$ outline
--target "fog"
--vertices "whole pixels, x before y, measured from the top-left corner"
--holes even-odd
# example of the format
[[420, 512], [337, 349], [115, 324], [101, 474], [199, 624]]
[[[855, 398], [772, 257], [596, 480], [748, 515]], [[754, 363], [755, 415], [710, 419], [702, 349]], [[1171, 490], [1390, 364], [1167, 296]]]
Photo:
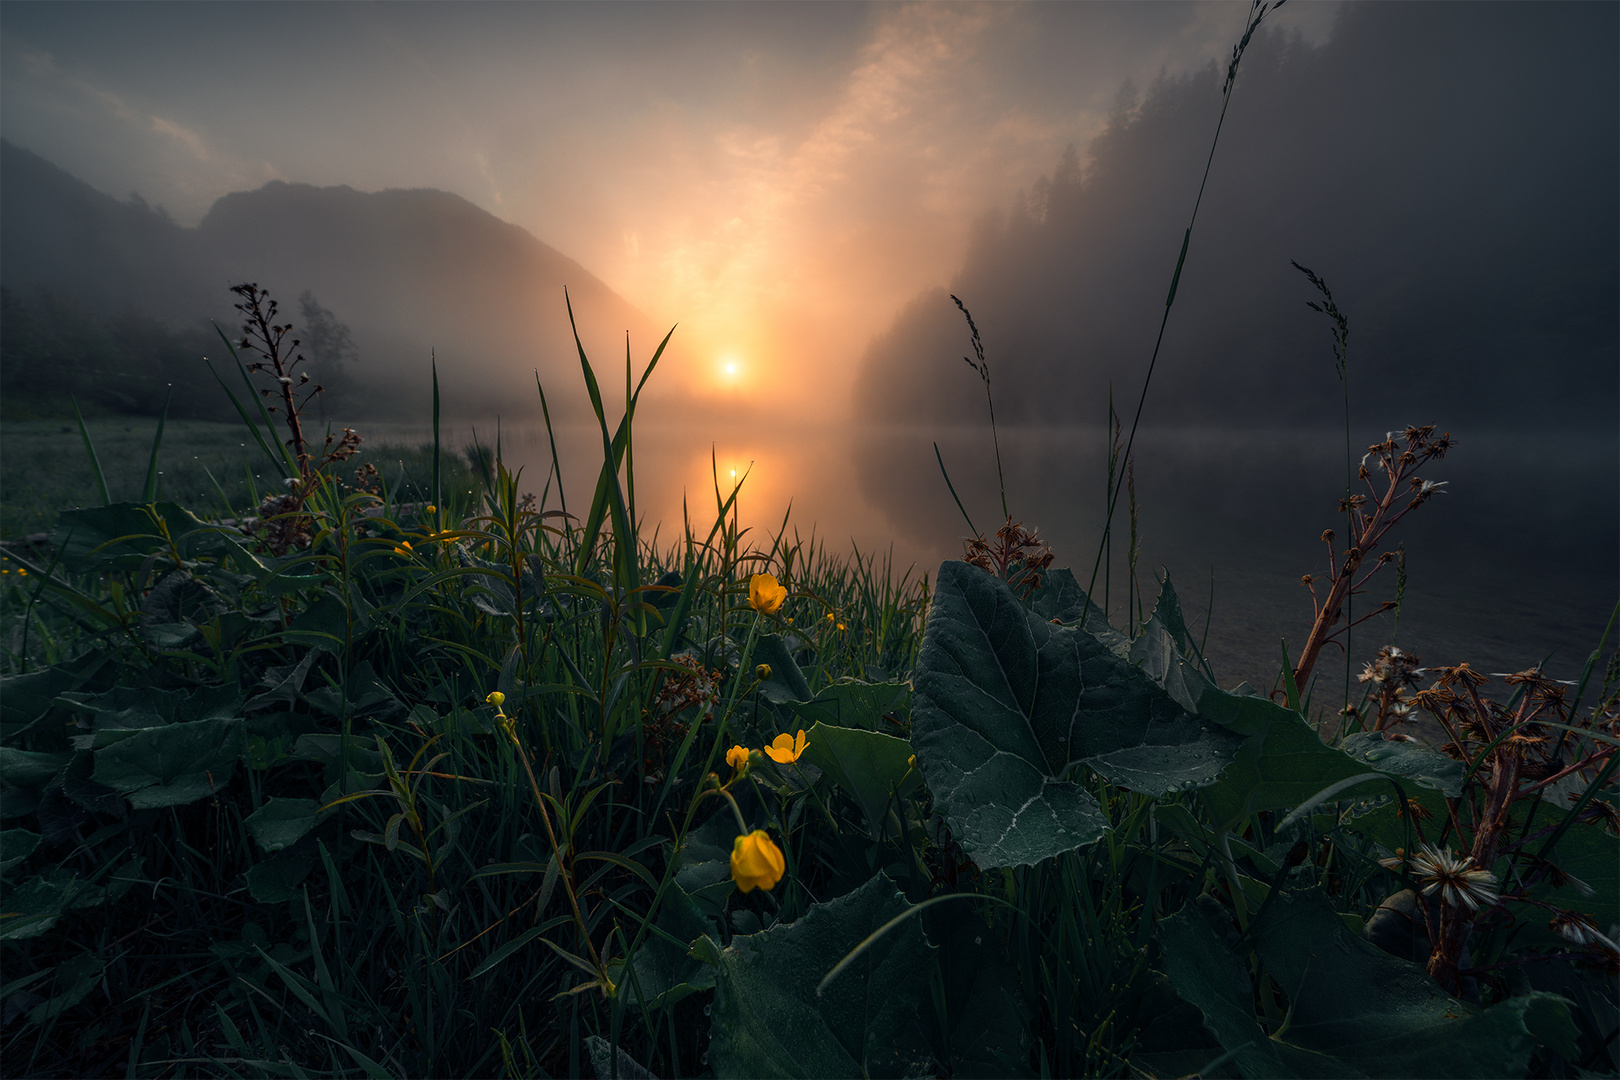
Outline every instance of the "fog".
[[[1101, 541], [1110, 397], [1128, 429], [1142, 406], [1134, 450], [1140, 583], [1149, 603], [1168, 569], [1223, 678], [1269, 684], [1284, 645], [1302, 640], [1311, 617], [1300, 575], [1320, 572], [1349, 453], [1407, 424], [1437, 423], [1459, 446], [1426, 477], [1449, 485], [1398, 530], [1409, 570], [1401, 615], [1358, 631], [1353, 668], [1390, 636], [1428, 660], [1515, 671], [1552, 654], [1553, 673], [1568, 678], [1597, 641], [1620, 585], [1620, 10], [1611, 4], [1288, 4], [1269, 18], [1244, 57], [1212, 161], [1224, 77], [1245, 5], [257, 6], [6, 6], [1, 10], [4, 280], [182, 320], [216, 313], [228, 280], [258, 280], [288, 299], [307, 288], [353, 329], [363, 394], [346, 407], [373, 443], [424, 440], [429, 357], [439, 357], [450, 447], [496, 439], [538, 496], [548, 485], [549, 443], [537, 421], [536, 373], [558, 418], [570, 510], [585, 498], [599, 456], [561, 295], [570, 289], [590, 356], [617, 401], [627, 335], [637, 371], [670, 326], [679, 325], [641, 403], [636, 438], [638, 510], [661, 546], [712, 521], [715, 485], [744, 477], [740, 518], [763, 543], [781, 527], [930, 575], [969, 531], [941, 475], [934, 444], [979, 531], [1001, 524], [995, 445], [957, 294], [972, 312], [987, 352], [1009, 508], [1087, 580]], [[1122, 499], [1101, 591], [1124, 619], [1130, 506]], [[1342, 380], [1319, 294], [1290, 261], [1321, 274], [1350, 327]], [[1142, 391], [1193, 204], [1199, 210], [1150, 386]], [[303, 78], [240, 69], [234, 43], [286, 57]], [[1366, 603], [1393, 594], [1390, 568]]]

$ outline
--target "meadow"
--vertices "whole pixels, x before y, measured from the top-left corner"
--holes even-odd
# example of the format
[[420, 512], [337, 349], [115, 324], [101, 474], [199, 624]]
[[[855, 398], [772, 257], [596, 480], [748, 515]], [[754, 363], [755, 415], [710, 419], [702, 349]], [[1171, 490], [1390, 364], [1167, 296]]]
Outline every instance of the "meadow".
[[[773, 528], [744, 528], [747, 477], [721, 479], [674, 533], [646, 534], [636, 467], [637, 406], [663, 345], [615, 392], [579, 347], [579, 378], [601, 436], [593, 488], [558, 490], [562, 461], [520, 475], [493, 445], [444, 445], [436, 375], [431, 445], [378, 450], [321, 424], [263, 290], [242, 285], [243, 335], [216, 374], [241, 423], [100, 420], [6, 425], [0, 627], [0, 1051], [10, 1076], [413, 1076], [1594, 1076], [1620, 1073], [1616, 744], [1620, 744], [1620, 659], [1611, 624], [1574, 681], [1420, 664], [1391, 644], [1351, 656], [1362, 675], [1340, 688], [1311, 680], [1317, 660], [1370, 612], [1353, 601], [1372, 576], [1400, 574], [1392, 538], [1437, 489], [1416, 472], [1452, 449], [1447, 433], [1421, 425], [1347, 452], [1342, 529], [1312, 590], [1316, 619], [1280, 659], [1274, 686], [1224, 685], [1168, 578], [1098, 604], [1097, 567], [1136, 566], [1133, 424], [1119, 425], [1104, 491], [1112, 526], [1094, 556], [1066, 568], [1010, 515], [921, 576], [862, 553], [835, 555], [786, 518]], [[1349, 327], [1315, 275], [1342, 375]], [[971, 362], [993, 419], [989, 358]]]
[[[281, 479], [238, 422], [166, 419], [161, 439], [156, 441], [157, 416], [100, 416], [86, 419], [84, 428], [96, 450], [96, 463], [88, 456], [79, 425], [70, 414], [63, 419], [7, 419], [0, 427], [0, 539], [15, 540], [50, 532], [62, 510], [100, 504], [96, 467], [99, 463], [110, 496], [134, 500], [142, 494], [156, 444], [157, 495], [213, 518], [233, 516], [236, 507], [258, 505], [261, 490]], [[359, 462], [374, 463], [396, 493], [418, 495], [416, 477], [426, 477], [431, 467], [431, 447], [363, 443]], [[473, 475], [462, 456], [445, 458], [450, 482], [470, 489]]]
[[[1173, 1075], [1590, 1075], [1614, 1070], [1614, 823], [1615, 661], [1595, 651], [1572, 691], [1528, 671], [1496, 686], [1463, 666], [1422, 670], [1387, 648], [1370, 661], [1351, 708], [1325, 731], [1310, 726], [1291, 667], [1278, 697], [1220, 688], [1167, 583], [1119, 627], [1013, 522], [921, 579], [860, 556], [840, 560], [783, 526], [760, 536], [738, 526], [746, 484], [715, 487], [714, 506], [665, 551], [638, 536], [633, 439], [637, 386], [611, 420], [584, 351], [580, 369], [600, 422], [603, 461], [591, 502], [564, 508], [483, 448], [462, 459], [436, 443], [391, 478], [357, 469], [353, 444], [309, 438], [242, 397], [243, 487], [163, 499], [157, 466], [220, 441], [217, 429], [190, 426], [165, 457], [166, 424], [143, 454], [76, 423], [92, 505], [62, 512], [48, 543], [10, 546], [4, 568], [4, 1046], [9, 1069], [28, 1075]], [[1416, 428], [1374, 453], [1398, 511], [1413, 461], [1443, 453], [1442, 436]]]

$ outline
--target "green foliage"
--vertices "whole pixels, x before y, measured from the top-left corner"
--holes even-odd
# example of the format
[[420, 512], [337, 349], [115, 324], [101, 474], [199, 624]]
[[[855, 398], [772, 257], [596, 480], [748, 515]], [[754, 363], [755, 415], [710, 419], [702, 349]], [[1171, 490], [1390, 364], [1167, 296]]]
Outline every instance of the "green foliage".
[[1195, 1004], [1243, 1074], [1256, 1077], [1420, 1075], [1438, 1077], [1488, 1077], [1523, 1074], [1538, 1041], [1568, 1057], [1575, 1057], [1574, 1028], [1562, 998], [1532, 992], [1482, 1010], [1448, 996], [1411, 964], [1388, 955], [1351, 932], [1319, 892], [1282, 895], [1254, 923], [1250, 948], [1290, 1005], [1280, 1025], [1268, 1035], [1256, 1014], [1245, 949], [1220, 940], [1225, 915], [1210, 902], [1191, 905], [1161, 925], [1167, 971], [1183, 997]]
[[[25, 1073], [424, 1075], [954, 1075], [1460, 1075], [1608, 1067], [1613, 991], [1555, 931], [1500, 904], [1473, 935], [1476, 1006], [1356, 934], [1382, 899], [1421, 883], [1376, 861], [1425, 840], [1477, 791], [1481, 773], [1433, 749], [1362, 732], [1328, 744], [1297, 712], [1246, 690], [1221, 690], [1191, 639], [1169, 579], [1134, 638], [1113, 627], [1065, 569], [1025, 596], [967, 563], [945, 563], [933, 582], [779, 534], [755, 539], [737, 525], [740, 490], [718, 493], [712, 523], [660, 553], [641, 541], [634, 506], [633, 382], [616, 420], [582, 351], [603, 440], [596, 495], [583, 518], [562, 515], [489, 452], [474, 481], [435, 482], [432, 450], [370, 492], [325, 463], [273, 517], [280, 532], [220, 525], [208, 503], [161, 496], [131, 503], [125, 475], [108, 475], [110, 503], [63, 511], [45, 548], [13, 551], [0, 578], [0, 920], [6, 1060]], [[1519, 808], [1513, 825], [1528, 839], [1503, 857], [1527, 868], [1523, 903], [1588, 914], [1601, 934], [1616, 916], [1613, 841], [1585, 808]], [[742, 894], [731, 860], [742, 836], [781, 859], [780, 877]], [[748, 577], [773, 572], [790, 594], [771, 616], [748, 606]], [[762, 752], [803, 731], [802, 753]]]
[[931, 947], [914, 919], [884, 937], [820, 993], [816, 984], [842, 957], [906, 907], [905, 898], [881, 872], [849, 895], [817, 905], [800, 920], [753, 935], [739, 936], [719, 955], [710, 1053], [717, 1077], [763, 1077], [897, 1076], [913, 1074], [902, 1044], [927, 987]]
[[918, 761], [937, 805], [980, 866], [1028, 865], [1097, 840], [1105, 823], [1094, 797], [1074, 780], [1084, 767], [1120, 787], [1156, 796], [1211, 785], [1235, 750], [1236, 739], [1190, 716], [1140, 669], [1111, 651], [1107, 642], [1081, 627], [1052, 622], [1025, 608], [1005, 583], [964, 563], [947, 563], [941, 568], [916, 676], [915, 733]]

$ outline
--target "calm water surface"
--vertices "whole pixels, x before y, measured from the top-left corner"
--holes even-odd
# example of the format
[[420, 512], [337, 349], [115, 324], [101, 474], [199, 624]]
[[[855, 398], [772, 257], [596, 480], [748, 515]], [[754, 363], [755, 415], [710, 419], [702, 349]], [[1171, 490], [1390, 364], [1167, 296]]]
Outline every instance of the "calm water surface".
[[[1351, 648], [1354, 671], [1388, 639], [1438, 665], [1464, 661], [1488, 672], [1518, 671], [1544, 659], [1554, 677], [1575, 678], [1620, 596], [1620, 458], [1613, 433], [1560, 437], [1550, 450], [1543, 435], [1452, 429], [1459, 445], [1422, 475], [1448, 486], [1389, 532], [1385, 546], [1405, 545], [1408, 579], [1398, 627], [1387, 615], [1358, 627]], [[1169, 572], [1197, 635], [1208, 621], [1207, 651], [1224, 686], [1244, 680], [1270, 688], [1286, 641], [1294, 651], [1308, 632], [1313, 608], [1300, 576], [1327, 572], [1323, 529], [1345, 530], [1336, 506], [1345, 484], [1344, 430], [1143, 429], [1134, 446], [1140, 581], [1150, 609], [1158, 573]], [[679, 538], [684, 513], [705, 535], [714, 517], [716, 472], [723, 491], [743, 477], [741, 521], [762, 544], [783, 527], [839, 550], [891, 555], [898, 569], [932, 574], [942, 559], [959, 557], [967, 527], [942, 479], [933, 446], [936, 442], [969, 514], [987, 532], [1001, 523], [995, 459], [989, 429], [852, 428], [732, 425], [712, 432], [646, 422], [635, 430], [636, 498], [646, 537], [657, 527], [660, 546]], [[1102, 428], [1024, 428], [1001, 432], [1001, 457], [1011, 515], [1039, 531], [1083, 583], [1090, 578], [1102, 531], [1108, 441]], [[599, 430], [573, 427], [557, 431], [563, 494], [576, 514], [587, 504], [602, 453]], [[552, 456], [544, 427], [506, 427], [498, 432], [506, 461], [524, 467], [524, 489], [542, 493]], [[1124, 620], [1129, 504], [1120, 498], [1107, 592], [1116, 624]], [[1343, 690], [1344, 659], [1330, 648], [1318, 668], [1318, 701]], [[446, 446], [495, 441], [497, 424], [492, 421], [447, 428]], [[425, 429], [366, 425], [371, 442], [418, 442], [432, 437]], [[1363, 612], [1394, 596], [1396, 574], [1389, 565], [1357, 604]], [[1355, 432], [1354, 457], [1384, 435], [1381, 429]], [[561, 504], [554, 479], [548, 505]]]

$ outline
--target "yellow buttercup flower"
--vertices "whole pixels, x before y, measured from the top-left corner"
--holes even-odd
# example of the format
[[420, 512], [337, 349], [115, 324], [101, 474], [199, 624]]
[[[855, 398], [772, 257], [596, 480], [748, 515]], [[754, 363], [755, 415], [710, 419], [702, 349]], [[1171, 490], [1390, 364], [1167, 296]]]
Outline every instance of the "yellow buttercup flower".
[[729, 766], [740, 772], [746, 767], [749, 761], [750, 753], [746, 747], [739, 745], [734, 745], [726, 754], [726, 761]]
[[808, 746], [808, 741], [802, 728], [793, 738], [784, 733], [776, 737], [770, 745], [763, 748], [763, 752], [776, 762], [783, 764], [791, 763], [797, 760]]
[[403, 556], [408, 556], [412, 554], [412, 546], [408, 540], [402, 540], [399, 544], [394, 547], [394, 553]]
[[749, 587], [749, 603], [755, 610], [767, 615], [774, 615], [780, 610], [787, 597], [787, 589], [779, 583], [772, 574], [756, 574], [751, 576]]
[[785, 873], [785, 859], [783, 853], [764, 830], [755, 830], [748, 834], [736, 837], [730, 859], [731, 874], [740, 891], [745, 894], [756, 888], [773, 889]]
[[772, 676], [773, 671], [769, 664], [762, 663], [756, 666], [755, 673], [757, 678], [761, 681], [768, 681]]
[[431, 503], [425, 506], [425, 512], [430, 515], [437, 513], [437, 507]]
[[486, 696], [486, 703], [494, 706], [495, 708], [500, 709], [504, 703], [505, 697], [504, 693], [498, 691], [494, 691]]

